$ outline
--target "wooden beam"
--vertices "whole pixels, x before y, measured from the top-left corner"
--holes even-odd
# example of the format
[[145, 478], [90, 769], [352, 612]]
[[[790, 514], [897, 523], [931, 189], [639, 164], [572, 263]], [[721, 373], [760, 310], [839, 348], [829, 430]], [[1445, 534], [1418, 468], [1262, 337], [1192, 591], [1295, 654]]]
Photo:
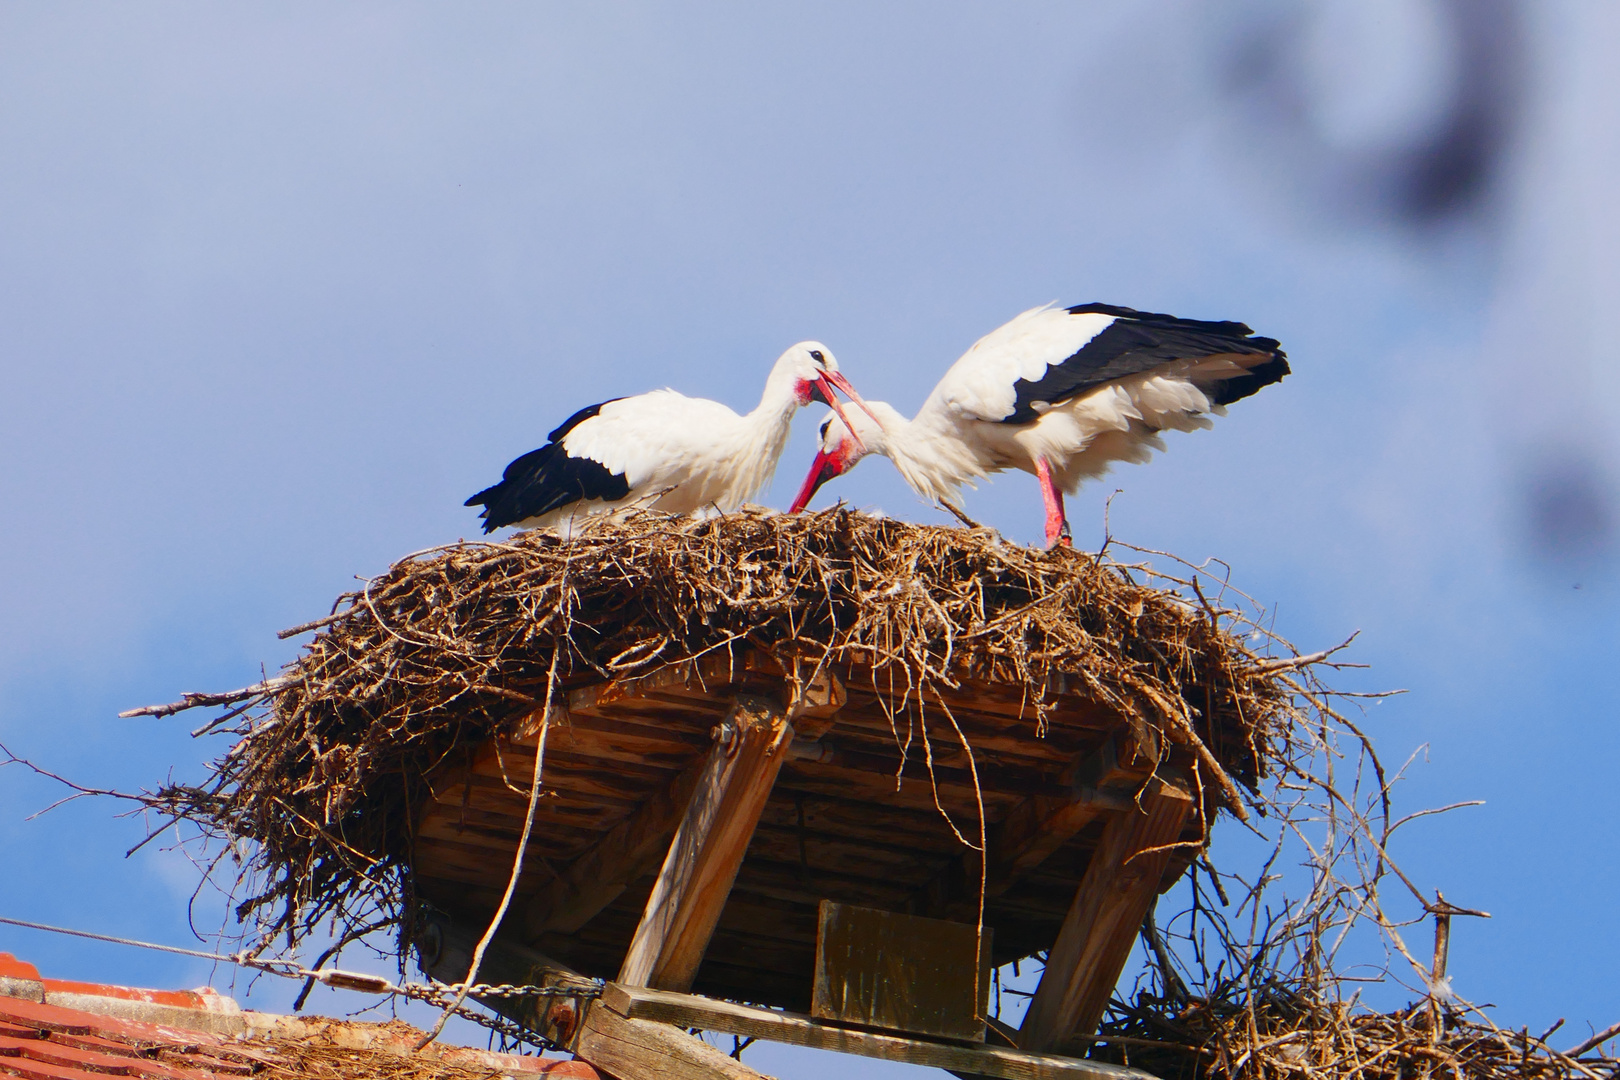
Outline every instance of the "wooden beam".
[[808, 742], [819, 739], [832, 727], [838, 714], [848, 702], [848, 692], [843, 680], [832, 669], [823, 669], [805, 682], [799, 679], [796, 665], [794, 676], [786, 685], [788, 715], [800, 740]]
[[661, 1022], [627, 1017], [597, 1002], [587, 1009], [574, 1051], [580, 1059], [620, 1080], [769, 1080], [763, 1075], [685, 1031]]
[[747, 655], [733, 657], [719, 653], [711, 653], [700, 659], [673, 664], [660, 668], [645, 676], [618, 680], [579, 688], [569, 694], [567, 705], [570, 712], [586, 712], [607, 708], [615, 703], [655, 695], [701, 696], [730, 684], [745, 673]]
[[1020, 1030], [1020, 1047], [1036, 1053], [1062, 1046], [1077, 1036], [1092, 1033], [1100, 1020], [1150, 904], [1156, 896], [1170, 858], [1169, 850], [1151, 850], [1174, 843], [1195, 806], [1191, 794], [1156, 780], [1141, 797], [1141, 808], [1115, 815], [1108, 824], [1072, 902]]
[[[693, 995], [610, 984], [590, 1013], [611, 1012], [628, 1019], [712, 1031], [1010, 1080], [1155, 1080], [1149, 1073], [1099, 1061], [1032, 1053], [996, 1047], [970, 1046], [861, 1031], [822, 1023], [803, 1015], [719, 1001]], [[603, 1068], [604, 1064], [583, 1054], [593, 1064]]]
[[[1152, 764], [1134, 761], [1130, 743], [1121, 744], [1111, 737], [1100, 747], [1074, 761], [1062, 774], [1067, 795], [1032, 794], [1013, 806], [989, 832], [989, 866], [985, 878], [985, 895], [992, 899], [1006, 894], [1023, 875], [1035, 869], [1088, 825], [1103, 816], [1134, 809], [1134, 797]], [[911, 906], [920, 913], [946, 918], [971, 918], [976, 915], [979, 880], [977, 852], [965, 852], [945, 867], [934, 879], [919, 889]]]
[[1008, 814], [997, 831], [997, 843], [992, 848], [987, 890], [992, 895], [1002, 895], [1020, 875], [1041, 865], [1048, 857], [1101, 815], [1134, 808], [1133, 797], [1137, 786], [1145, 779], [1152, 763], [1135, 761], [1134, 743], [1120, 737], [1109, 737], [1098, 749], [1080, 758], [1065, 771], [1064, 779], [1073, 793], [1066, 800], [1034, 795]]
[[612, 903], [632, 882], [656, 870], [665, 854], [667, 842], [682, 820], [693, 792], [712, 765], [715, 754], [725, 753], [718, 748], [676, 777], [668, 788], [654, 796], [570, 864], [561, 877], [541, 889], [526, 903], [523, 915], [523, 937], [532, 942], [549, 932], [574, 933]]
[[618, 981], [632, 985], [684, 991], [691, 986], [771, 789], [795, 734], [780, 702], [757, 698], [739, 698], [724, 726], [730, 733], [710, 756], [676, 832], [622, 966]]

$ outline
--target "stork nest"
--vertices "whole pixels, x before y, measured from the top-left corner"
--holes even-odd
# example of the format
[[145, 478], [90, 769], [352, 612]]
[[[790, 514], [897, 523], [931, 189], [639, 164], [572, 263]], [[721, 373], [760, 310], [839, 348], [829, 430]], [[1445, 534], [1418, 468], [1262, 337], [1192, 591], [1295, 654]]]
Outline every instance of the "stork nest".
[[1600, 1038], [1589, 1039], [1562, 1053], [1548, 1041], [1563, 1022], [1539, 1036], [1500, 1027], [1483, 1012], [1467, 1004], [1430, 997], [1386, 1014], [1359, 1009], [1349, 1002], [1323, 999], [1295, 980], [1267, 979], [1245, 990], [1231, 982], [1213, 987], [1209, 997], [1163, 999], [1141, 993], [1132, 1002], [1114, 1001], [1088, 1057], [1140, 1068], [1166, 1080], [1403, 1080], [1428, 1077], [1439, 1080], [1602, 1080], [1620, 1075], [1620, 1060], [1603, 1050]]
[[233, 706], [209, 727], [240, 736], [202, 784], [169, 786], [149, 797], [166, 815], [199, 825], [241, 860], [237, 911], [262, 943], [279, 934], [292, 946], [328, 918], [350, 935], [401, 922], [409, 902], [409, 817], [427, 798], [423, 777], [449, 754], [507, 730], [542, 704], [547, 691], [648, 673], [717, 650], [752, 647], [794, 671], [845, 663], [869, 667], [898, 696], [937, 695], [966, 677], [1020, 687], [1028, 702], [1029, 737], [1039, 738], [1060, 684], [1107, 704], [1138, 732], [1140, 746], [1192, 745], [1231, 808], [1260, 783], [1272, 751], [1289, 726], [1287, 672], [1303, 661], [1263, 659], [1220, 624], [1224, 612], [1197, 595], [1140, 584], [1130, 568], [1101, 555], [1017, 546], [986, 529], [922, 526], [838, 509], [800, 517], [752, 511], [699, 520], [652, 514], [594, 525], [569, 539], [536, 530], [502, 542], [464, 542], [409, 556], [337, 601], [330, 616], [286, 633], [319, 631], [278, 677], [231, 695], [195, 695], [151, 714], [199, 705]]

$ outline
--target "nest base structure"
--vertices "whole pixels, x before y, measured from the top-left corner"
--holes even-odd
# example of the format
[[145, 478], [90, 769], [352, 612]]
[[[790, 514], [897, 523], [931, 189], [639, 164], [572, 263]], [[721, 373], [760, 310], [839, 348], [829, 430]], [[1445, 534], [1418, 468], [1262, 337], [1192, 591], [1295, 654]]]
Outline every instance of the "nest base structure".
[[[994, 1076], [1100, 1076], [1113, 1066], [879, 1035], [864, 1037], [810, 1018], [736, 1006], [679, 992], [808, 1012], [816, 958], [818, 906], [825, 900], [978, 925], [982, 886], [984, 941], [993, 965], [1048, 951], [1048, 976], [1015, 1043], [1024, 1049], [1058, 1050], [1096, 1026], [1151, 900], [1185, 871], [1205, 836], [1190, 749], [1139, 745], [1128, 723], [1096, 702], [1060, 686], [1037, 739], [1027, 698], [1018, 687], [964, 679], [932, 703], [933, 716], [896, 715], [869, 668], [833, 664], [803, 681], [757, 650], [742, 648], [662, 669], [652, 676], [575, 687], [548, 715], [542, 710], [429, 776], [431, 796], [418, 821], [413, 862], [417, 895], [463, 927], [486, 926], [505, 885], [529, 803], [527, 788], [545, 725], [543, 776], [522, 894], [502, 934], [553, 960], [528, 964], [521, 979], [543, 978], [546, 965], [615, 980], [599, 1009], [715, 1030], [966, 1069], [973, 1054], [990, 1055], [968, 1070]], [[466, 973], [441, 959], [431, 972], [452, 982]], [[988, 859], [979, 858], [981, 816]]]

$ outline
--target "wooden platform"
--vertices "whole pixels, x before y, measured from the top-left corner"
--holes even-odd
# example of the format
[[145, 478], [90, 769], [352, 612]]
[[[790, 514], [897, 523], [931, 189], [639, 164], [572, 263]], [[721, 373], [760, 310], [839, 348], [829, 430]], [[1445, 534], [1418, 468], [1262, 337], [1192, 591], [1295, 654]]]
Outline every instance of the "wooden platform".
[[[574, 687], [547, 732], [541, 798], [520, 889], [501, 932], [588, 975], [808, 1013], [815, 962], [818, 905], [822, 899], [973, 924], [978, 913], [981, 870], [977, 851], [982, 804], [988, 855], [984, 892], [995, 965], [1053, 949], [1050, 966], [1020, 1040], [1025, 1049], [1050, 1050], [1097, 1020], [1150, 899], [1184, 871], [1196, 847], [1144, 852], [1201, 836], [1190, 753], [1169, 747], [1155, 774], [1152, 747], [1137, 747], [1122, 717], [1062, 686], [1042, 737], [1020, 689], [968, 684], [938, 702], [888, 715], [889, 687], [874, 688], [864, 668], [828, 672], [809, 686], [752, 650], [708, 657], [641, 680]], [[417, 817], [413, 861], [418, 895], [465, 926], [486, 926], [507, 879], [526, 806], [540, 718], [536, 714], [512, 738], [491, 741], [431, 773], [432, 800]]]

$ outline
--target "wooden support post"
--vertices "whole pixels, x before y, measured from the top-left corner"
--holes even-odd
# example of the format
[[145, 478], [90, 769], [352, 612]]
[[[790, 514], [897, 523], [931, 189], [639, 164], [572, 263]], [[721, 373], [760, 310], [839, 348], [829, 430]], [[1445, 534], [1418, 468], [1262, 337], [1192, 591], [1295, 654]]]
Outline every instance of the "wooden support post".
[[765, 699], [739, 698], [725, 724], [729, 731], [710, 756], [676, 832], [622, 966], [618, 982], [685, 992], [692, 984], [770, 792], [795, 734], [780, 703]]
[[659, 792], [568, 866], [563, 875], [540, 890], [524, 907], [524, 936], [531, 942], [538, 942], [545, 933], [572, 933], [580, 929], [616, 899], [632, 882], [657, 869], [670, 837], [681, 821], [691, 797], [712, 763], [714, 753], [684, 771], [663, 792]]
[[1076, 1037], [1092, 1033], [1101, 1018], [1149, 906], [1157, 895], [1171, 852], [1150, 850], [1174, 843], [1194, 808], [1192, 796], [1157, 780], [1141, 798], [1141, 806], [1115, 815], [1108, 823], [1067, 914], [1021, 1028], [1018, 1042], [1025, 1052], [1047, 1052], [1063, 1046]]

